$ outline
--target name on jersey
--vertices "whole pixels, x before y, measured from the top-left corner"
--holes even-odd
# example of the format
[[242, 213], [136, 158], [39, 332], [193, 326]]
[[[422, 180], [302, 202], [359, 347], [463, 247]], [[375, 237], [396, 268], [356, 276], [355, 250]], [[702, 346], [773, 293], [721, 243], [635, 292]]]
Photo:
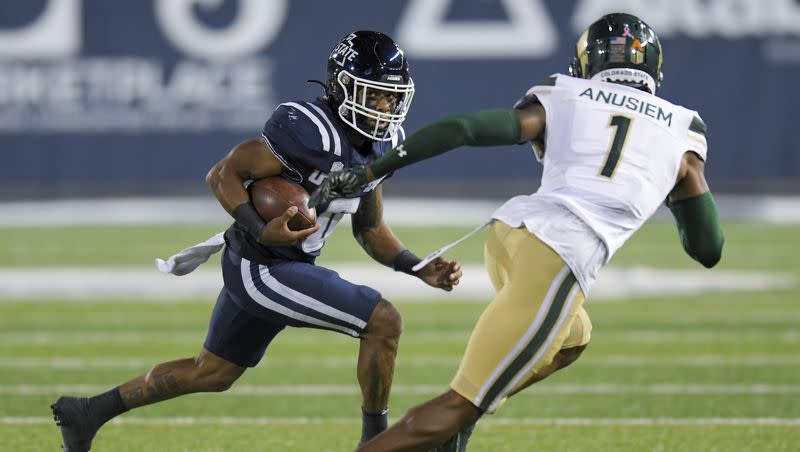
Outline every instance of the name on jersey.
[[657, 105], [635, 97], [614, 92], [607, 92], [601, 89], [586, 88], [578, 97], [587, 97], [593, 101], [625, 108], [663, 122], [670, 126], [673, 116], [672, 112], [667, 112]]

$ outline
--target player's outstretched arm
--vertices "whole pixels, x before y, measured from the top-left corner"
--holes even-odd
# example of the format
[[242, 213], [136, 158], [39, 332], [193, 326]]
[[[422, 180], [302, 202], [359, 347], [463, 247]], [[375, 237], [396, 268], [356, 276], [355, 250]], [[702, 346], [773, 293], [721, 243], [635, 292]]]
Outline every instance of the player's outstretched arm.
[[679, 173], [679, 179], [668, 199], [668, 205], [675, 218], [683, 247], [687, 254], [707, 268], [711, 268], [720, 260], [724, 241], [724, 236], [719, 222], [717, 208], [704, 176], [704, 162], [694, 152], [686, 152]]
[[415, 273], [411, 268], [420, 262], [419, 258], [406, 249], [387, 224], [383, 221], [382, 192], [380, 185], [363, 200], [359, 209], [352, 217], [352, 225], [354, 237], [371, 257], [382, 264], [411, 275], [418, 277], [431, 286], [450, 291], [458, 283], [462, 275], [460, 264], [454, 261], [448, 261], [440, 257]]
[[309, 207], [328, 202], [336, 197], [349, 195], [360, 192], [368, 182], [401, 168], [463, 146], [473, 146], [482, 147], [517, 144], [539, 138], [544, 131], [545, 123], [545, 110], [540, 104], [536, 103], [523, 109], [495, 109], [451, 116], [441, 119], [421, 129], [408, 137], [403, 144], [395, 148], [368, 166], [352, 168], [346, 171], [331, 173], [328, 177], [310, 196]]
[[289, 220], [296, 212], [296, 208], [287, 210], [282, 216], [274, 219], [267, 224], [258, 214], [250, 202], [248, 194], [244, 187], [244, 181], [279, 175], [282, 170], [282, 165], [263, 140], [251, 139], [240, 143], [210, 169], [206, 177], [207, 183], [222, 206], [234, 219], [263, 244], [280, 245], [289, 244], [313, 234], [318, 229], [319, 225], [300, 231], [290, 231], [287, 224]]
[[508, 109], [494, 109], [446, 117], [428, 125], [411, 135], [399, 146], [369, 165], [369, 171], [373, 177], [380, 177], [401, 168], [463, 146], [476, 146], [480, 147], [515, 144], [519, 143], [521, 137], [520, 122], [514, 110]]

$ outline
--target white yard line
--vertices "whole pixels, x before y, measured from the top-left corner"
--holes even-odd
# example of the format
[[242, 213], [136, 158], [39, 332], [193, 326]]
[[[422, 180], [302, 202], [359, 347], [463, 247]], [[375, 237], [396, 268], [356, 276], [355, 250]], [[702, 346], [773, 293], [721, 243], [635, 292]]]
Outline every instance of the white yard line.
[[[189, 224], [217, 224], [224, 225], [230, 222], [230, 218], [211, 195], [183, 197], [141, 197], [80, 199], [37, 201], [33, 200], [4, 202], [0, 203], [0, 227], [45, 227], [79, 225]], [[506, 199], [478, 200], [447, 198], [407, 198], [390, 196], [384, 199], [384, 215], [388, 223], [394, 226], [476, 226], [484, 222]], [[768, 195], [746, 196], [715, 195], [721, 217], [752, 220], [768, 223], [783, 224], [800, 224], [800, 197]], [[667, 209], [661, 206], [655, 216], [670, 217]]]
[[[758, 417], [754, 418], [549, 418], [500, 418], [487, 420], [486, 425], [536, 425], [587, 426], [751, 426], [755, 425], [768, 426], [791, 426], [800, 425], [800, 418], [783, 418]], [[483, 422], [478, 423], [479, 427]]]
[[[483, 417], [478, 424], [478, 429], [496, 426], [524, 426], [528, 425], [573, 426], [741, 426], [745, 427], [760, 426], [800, 426], [800, 418], [759, 417], [743, 418], [727, 418], [723, 417], [705, 418], [668, 418], [664, 417], [650, 418], [541, 418], [523, 417], [519, 418]], [[120, 425], [190, 426], [199, 425], [248, 425], [257, 426], [280, 425], [349, 425], [362, 423], [360, 418], [333, 417], [329, 418], [319, 417], [200, 417], [192, 416], [170, 417], [148, 417], [125, 416], [113, 419], [110, 423]], [[40, 416], [0, 416], [0, 425], [53, 425], [52, 417]]]
[[[222, 285], [221, 272], [211, 264], [190, 274], [180, 277], [161, 274], [153, 268], [121, 268], [109, 269], [87, 268], [34, 268], [26, 269], [0, 268], [0, 302], [21, 299], [35, 299], [51, 301], [106, 301], [116, 299], [196, 300], [201, 299], [214, 300]], [[643, 267], [613, 268], [604, 269], [589, 295], [589, 301], [615, 301], [644, 296], [682, 296], [711, 292], [731, 292], [756, 291], [796, 287], [797, 281], [793, 275], [738, 271], [722, 271], [702, 272], [689, 270], [659, 269]], [[438, 302], [455, 299], [485, 303], [492, 299], [494, 291], [487, 274], [481, 265], [465, 265], [462, 283], [451, 293], [434, 289], [379, 265], [351, 264], [333, 264], [332, 268], [337, 271], [346, 279], [376, 288], [388, 299], [419, 303]]]
[[579, 362], [586, 365], [603, 366], [618, 366], [622, 367], [629, 366], [640, 366], [644, 365], [657, 367], [664, 366], [669, 367], [674, 366], [697, 367], [740, 366], [795, 366], [800, 365], [800, 355], [767, 356], [761, 355], [734, 356], [730, 357], [715, 355], [698, 355], [671, 357], [667, 356], [613, 355], [601, 357], [582, 356]]
[[[654, 328], [671, 327], [678, 325], [715, 324], [725, 325], [721, 329], [745, 325], [752, 326], [756, 324], [800, 324], [800, 313], [781, 311], [779, 307], [774, 306], [763, 312], [743, 312], [739, 310], [728, 310], [724, 312], [705, 312], [701, 315], [683, 310], [661, 311], [657, 317], [649, 317], [646, 324]], [[169, 331], [185, 323], [186, 318], [177, 312], [155, 315], [144, 309], [136, 313], [127, 312], [124, 317], [120, 316], [109, 317], [108, 310], [82, 313], [81, 324], [88, 329], [101, 328], [105, 330], [114, 329], [120, 331], [129, 330], [132, 324], [146, 324], [150, 327], [161, 326], [163, 331]], [[47, 331], [54, 328], [62, 328], [63, 319], [44, 312], [26, 317], [34, 330]], [[625, 325], [633, 326], [642, 324], [642, 315], [639, 310], [627, 313], [615, 312], [613, 318], [613, 324], [618, 327]], [[19, 320], [13, 317], [1, 317], [0, 322], [0, 332], [5, 325], [10, 329], [18, 327]], [[137, 305], [164, 304], [163, 300], [137, 300], [128, 302]], [[205, 306], [210, 309], [212, 300], [195, 300], [193, 304]], [[454, 301], [442, 301], [443, 305], [453, 306]], [[472, 316], [466, 314], [465, 322], [471, 322]], [[604, 318], [598, 323], [606, 323], [611, 321]], [[119, 303], [119, 301], [111, 300], [109, 304]]]
[[[600, 384], [547, 384], [531, 387], [518, 395], [523, 396], [539, 393], [550, 394], [668, 394], [677, 395], [727, 394], [750, 395], [777, 394], [800, 394], [800, 385], [752, 384], [612, 384], [598, 383]], [[357, 385], [250, 385], [236, 385], [224, 394], [228, 396], [242, 396], [246, 397], [261, 396], [344, 396], [361, 394]], [[22, 396], [48, 394], [91, 394], [108, 390], [108, 385], [93, 384], [75, 385], [1, 384], [0, 394]], [[394, 395], [432, 395], [445, 392], [447, 385], [396, 385], [391, 388]]]
[[[726, 366], [753, 367], [769, 366], [773, 367], [796, 366], [800, 365], [800, 356], [796, 355], [769, 356], [757, 355], [730, 357], [711, 355], [701, 355], [670, 357], [660, 357], [629, 355], [613, 355], [602, 357], [582, 356], [579, 363], [583, 366], [610, 367], [646, 366], [651, 367], [697, 367], [701, 368]], [[121, 359], [116, 357], [76, 358], [65, 358], [0, 358], [0, 369], [14, 370], [39, 369], [78, 370], [115, 369], [146, 369], [157, 363], [152, 359], [139, 358]], [[265, 371], [275, 367], [311, 367], [319, 369], [346, 369], [355, 367], [357, 359], [354, 355], [335, 357], [298, 356], [290, 358], [280, 357], [267, 357], [258, 365], [257, 369]], [[446, 356], [428, 356], [398, 357], [397, 366], [402, 367], [420, 367], [424, 368], [435, 367], [453, 368], [459, 364], [462, 355], [448, 355]]]
[[[205, 331], [199, 329], [195, 332], [174, 332], [176, 333], [125, 330], [117, 332], [73, 332], [31, 331], [0, 333], [0, 343], [7, 347], [16, 346], [49, 345], [53, 346], [119, 344], [171, 344], [176, 345], [199, 344], [205, 338]], [[604, 343], [643, 344], [676, 343], [723, 343], [730, 344], [745, 343], [749, 341], [771, 341], [779, 343], [800, 343], [800, 331], [794, 328], [744, 332], [730, 331], [687, 331], [677, 328], [657, 331], [640, 330], [622, 331], [596, 331], [593, 335], [595, 339]], [[405, 345], [450, 344], [466, 344], [469, 337], [469, 331], [440, 332], [430, 331], [406, 336], [402, 340]], [[293, 344], [311, 344], [320, 342], [320, 335], [294, 335], [291, 340]]]
[[[219, 224], [224, 227], [231, 222], [231, 218], [211, 195], [195, 197], [146, 198], [142, 197], [85, 199], [42, 201], [20, 201], [0, 203], [0, 227], [41, 227], [89, 225], [199, 224]], [[457, 199], [391, 198], [384, 198], [384, 215], [388, 223], [394, 226], [475, 226], [486, 221], [494, 210], [502, 204], [504, 200], [484, 201]], [[345, 216], [344, 223], [349, 222], [349, 217]]]

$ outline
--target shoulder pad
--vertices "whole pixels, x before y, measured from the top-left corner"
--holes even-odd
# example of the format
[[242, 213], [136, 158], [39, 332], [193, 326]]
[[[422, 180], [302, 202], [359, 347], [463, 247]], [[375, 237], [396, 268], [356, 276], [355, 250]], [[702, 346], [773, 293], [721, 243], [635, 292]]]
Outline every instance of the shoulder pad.
[[288, 134], [298, 143], [310, 150], [328, 152], [332, 152], [336, 155], [342, 155], [342, 140], [327, 115], [317, 106], [310, 102], [296, 101], [283, 103], [274, 111], [272, 116], [265, 126], [264, 133], [270, 140], [274, 139], [272, 135], [276, 133]]
[[699, 134], [705, 136], [707, 131], [707, 127], [703, 120], [701, 119], [699, 115], [695, 114], [690, 124], [689, 129], [691, 131]]
[[557, 78], [559, 74], [553, 74], [536, 85], [537, 86], [555, 86], [557, 81]]
[[701, 159], [705, 161], [707, 157], [708, 147], [706, 138], [707, 126], [696, 111], [688, 111], [692, 115], [692, 119], [689, 125], [687, 134], [686, 134], [688, 149], [694, 151]]
[[518, 100], [514, 103], [513, 108], [519, 110], [525, 109], [530, 106], [535, 104], [540, 103], [538, 98], [536, 94], [529, 91], [526, 95]]
[[265, 140], [275, 155], [288, 170], [289, 175], [292, 179], [300, 182], [310, 177], [315, 170], [328, 171], [334, 161], [341, 160], [342, 145], [346, 144], [333, 127], [330, 120], [319, 107], [309, 102], [298, 101], [281, 104], [274, 112], [264, 126], [262, 135]]
[[520, 99], [514, 104], [513, 108], [518, 109], [523, 109], [540, 102], [539, 95], [544, 95], [550, 92], [550, 87], [556, 86], [558, 78], [561, 74], [555, 73], [530, 88], [526, 93], [524, 97]]

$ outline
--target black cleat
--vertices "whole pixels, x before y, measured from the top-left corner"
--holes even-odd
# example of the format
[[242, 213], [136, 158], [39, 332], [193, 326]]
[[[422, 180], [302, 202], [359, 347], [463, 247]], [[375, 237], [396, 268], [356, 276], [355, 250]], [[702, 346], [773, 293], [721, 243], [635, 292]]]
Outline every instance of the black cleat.
[[63, 452], [90, 452], [92, 441], [99, 427], [95, 425], [90, 416], [88, 398], [82, 398], [63, 396], [50, 406], [52, 410], [55, 422], [60, 427], [63, 441], [62, 446]]

